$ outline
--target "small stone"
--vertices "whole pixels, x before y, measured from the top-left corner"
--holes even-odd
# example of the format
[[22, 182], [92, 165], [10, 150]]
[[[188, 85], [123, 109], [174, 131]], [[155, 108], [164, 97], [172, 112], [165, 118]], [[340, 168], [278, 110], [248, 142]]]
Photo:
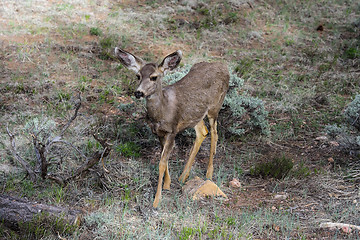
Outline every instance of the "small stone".
[[272, 226], [274, 231], [277, 232], [281, 231], [280, 230], [280, 226], [273, 224], [273, 226]]
[[343, 226], [341, 229], [343, 232], [348, 234], [351, 233], [352, 229], [351, 228], [347, 226]]
[[287, 199], [287, 195], [285, 194], [278, 194], [274, 196], [274, 199], [281, 200], [286, 200]]
[[326, 141], [329, 139], [325, 136], [320, 136], [314, 139], [317, 141]]
[[229, 183], [230, 187], [235, 188], [240, 188], [241, 187], [241, 183], [235, 178], [233, 178]]
[[335, 141], [330, 141], [330, 143], [329, 141], [330, 145], [337, 147], [339, 146], [339, 143]]
[[334, 163], [334, 159], [331, 157], [329, 158], [328, 159], [329, 164], [330, 163]]

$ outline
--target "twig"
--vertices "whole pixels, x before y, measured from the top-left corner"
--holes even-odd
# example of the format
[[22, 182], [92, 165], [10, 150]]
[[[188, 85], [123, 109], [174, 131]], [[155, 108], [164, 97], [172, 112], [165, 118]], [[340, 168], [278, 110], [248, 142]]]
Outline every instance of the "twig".
[[[57, 136], [61, 138], [64, 134], [65, 132], [71, 124], [76, 118], [79, 110], [81, 106], [81, 97], [79, 92], [79, 97], [78, 95], [79, 100], [76, 104], [75, 106], [75, 110], [74, 114], [70, 119], [66, 125], [65, 125], [60, 134], [61, 135]], [[56, 138], [55, 136], [54, 140]]]
[[272, 145], [273, 145], [282, 149], [285, 148], [289, 149], [289, 147], [280, 145], [272, 142], [273, 141], [268, 141], [267, 144], [271, 146]]
[[109, 170], [106, 169], [104, 162], [104, 156], [103, 158], [105, 151], [106, 151], [108, 147], [106, 147], [103, 152], [101, 156], [101, 158], [102, 166], [105, 172], [108, 173], [109, 173]]
[[67, 182], [70, 180], [75, 178], [80, 175], [84, 172], [88, 170], [88, 169], [92, 167], [97, 163], [98, 163], [101, 158], [101, 155], [104, 155], [105, 157], [109, 154], [101, 153], [98, 151], [96, 152], [95, 152], [93, 156], [89, 159], [83, 165], [79, 167], [73, 175], [65, 179], [65, 182]]
[[65, 179], [64, 182], [68, 182], [70, 180], [75, 178], [92, 167], [102, 159], [108, 156], [111, 150], [110, 146], [112, 146], [105, 141], [107, 140], [100, 139], [94, 135], [93, 135], [96, 140], [104, 147], [104, 151], [103, 151], [100, 153], [99, 151], [95, 152], [93, 156], [86, 161], [86, 163], [85, 163], [79, 167], [73, 175]]
[[77, 152], [84, 158], [86, 159], [87, 158], [83, 152], [82, 152], [78, 149], [71, 143], [63, 140], [55, 140], [55, 139], [50, 143], [62, 143], [66, 145], [69, 145], [71, 147]]
[[11, 151], [14, 157], [22, 166], [26, 171], [32, 181], [36, 181], [36, 175], [34, 171], [32, 170], [30, 166], [17, 152], [14, 136], [10, 131], [7, 125], [7, 133], [10, 139], [11, 147]]
[[65, 180], [60, 177], [59, 177], [52, 175], [47, 175], [46, 178], [54, 181], [60, 185], [63, 186], [65, 185]]
[[46, 145], [45, 145], [41, 142], [40, 142], [36, 136], [37, 135], [32, 134], [35, 151], [38, 158], [38, 162], [40, 163], [41, 175], [42, 178], [45, 179], [47, 174], [48, 162], [46, 158]]

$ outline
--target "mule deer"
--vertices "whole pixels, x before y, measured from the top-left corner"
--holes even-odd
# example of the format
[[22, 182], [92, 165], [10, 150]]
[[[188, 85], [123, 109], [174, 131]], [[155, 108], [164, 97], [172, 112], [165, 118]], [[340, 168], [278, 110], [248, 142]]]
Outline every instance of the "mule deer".
[[189, 73], [180, 80], [173, 84], [163, 88], [161, 80], [164, 75], [167, 71], [175, 69], [179, 64], [181, 60], [182, 54], [180, 50], [176, 51], [165, 57], [159, 65], [155, 63], [146, 63], [140, 58], [128, 52], [115, 47], [115, 54], [122, 64], [136, 73], [140, 83], [134, 94], [138, 98], [144, 97], [146, 100], [146, 106], [149, 122], [152, 132], [158, 136], [162, 147], [162, 151], [159, 166], [159, 176], [157, 190], [153, 204], [153, 208], [157, 208], [161, 197], [163, 178], [164, 182], [163, 188], [169, 190], [171, 181], [168, 166], [168, 161], [175, 141], [175, 137], [179, 132], [191, 127], [195, 128], [196, 134], [196, 140], [191, 150], [189, 158], [181, 175], [179, 181], [184, 183], [189, 174], [197, 153], [208, 132], [203, 119], [207, 115], [210, 126], [211, 137], [210, 156], [206, 174], [207, 179], [211, 179], [213, 174], [213, 160], [216, 149], [216, 144], [218, 139], [217, 128], [217, 122], [218, 114], [229, 86], [229, 73], [227, 67], [221, 63], [211, 63], [203, 62], [195, 64], [191, 69]]

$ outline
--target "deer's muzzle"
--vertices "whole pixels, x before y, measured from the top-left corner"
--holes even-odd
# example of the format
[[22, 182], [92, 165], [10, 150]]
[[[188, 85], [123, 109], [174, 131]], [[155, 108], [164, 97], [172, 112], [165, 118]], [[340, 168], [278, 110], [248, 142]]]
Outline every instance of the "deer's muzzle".
[[139, 91], [137, 91], [134, 93], [135, 97], [139, 99], [139, 98], [144, 97], [144, 93]]

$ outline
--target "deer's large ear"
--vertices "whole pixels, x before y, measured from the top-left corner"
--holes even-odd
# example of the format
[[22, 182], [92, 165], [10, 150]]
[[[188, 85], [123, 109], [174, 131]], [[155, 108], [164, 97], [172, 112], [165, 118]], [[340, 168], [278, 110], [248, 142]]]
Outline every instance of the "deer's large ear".
[[135, 71], [133, 72], [138, 73], [143, 65], [144, 63], [144, 61], [140, 58], [139, 58], [132, 54], [121, 49], [116, 47], [115, 50], [115, 54], [116, 56], [125, 67], [129, 69]]
[[181, 60], [182, 56], [182, 52], [180, 50], [176, 50], [178, 51], [172, 53], [165, 57], [159, 66], [159, 69], [164, 72], [168, 70], [170, 70], [170, 71], [176, 68], [179, 64]]

